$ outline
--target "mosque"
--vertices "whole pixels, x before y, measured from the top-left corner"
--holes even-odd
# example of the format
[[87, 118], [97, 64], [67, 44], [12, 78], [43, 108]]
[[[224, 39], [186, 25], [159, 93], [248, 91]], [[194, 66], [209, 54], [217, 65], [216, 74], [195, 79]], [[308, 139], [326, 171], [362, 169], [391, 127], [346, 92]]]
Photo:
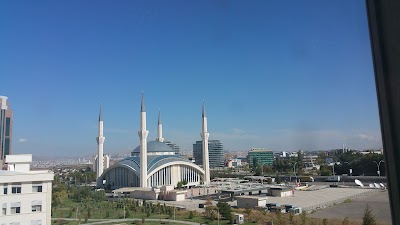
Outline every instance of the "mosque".
[[[208, 155], [208, 140], [209, 134], [207, 131], [207, 120], [205, 112], [204, 101], [202, 108], [202, 131], [201, 135], [203, 143], [203, 168], [191, 162], [180, 155], [176, 155], [174, 150], [170, 146], [163, 142], [162, 131], [162, 125], [160, 111], [158, 117], [158, 138], [154, 141], [147, 141], [148, 131], [146, 128], [146, 113], [143, 93], [142, 93], [140, 124], [140, 129], [138, 132], [140, 141], [140, 145], [131, 152], [131, 156], [124, 159], [116, 163], [103, 171], [103, 165], [100, 165], [103, 159], [99, 159], [96, 167], [97, 171], [97, 187], [115, 189], [127, 187], [135, 187], [148, 188], [164, 186], [177, 186], [178, 182], [183, 181], [187, 181], [187, 186], [194, 186], [202, 184], [206, 185], [210, 184], [210, 175]], [[104, 141], [103, 130], [103, 121], [100, 109], [99, 124], [99, 134], [97, 138], [98, 146], [98, 156], [103, 155], [103, 145]]]

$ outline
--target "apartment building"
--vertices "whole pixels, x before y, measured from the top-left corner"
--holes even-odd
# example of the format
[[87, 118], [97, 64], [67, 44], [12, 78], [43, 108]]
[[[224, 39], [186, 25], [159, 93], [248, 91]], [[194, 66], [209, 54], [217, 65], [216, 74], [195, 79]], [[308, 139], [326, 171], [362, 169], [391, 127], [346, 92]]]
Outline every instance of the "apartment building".
[[8, 170], [0, 170], [0, 205], [1, 209], [0, 218], [0, 225], [51, 225], [51, 211], [52, 189], [52, 181], [54, 178], [54, 172], [45, 170], [39, 171], [30, 171], [30, 165], [32, 161], [32, 154], [22, 154], [20, 155], [7, 155], [5, 161], [8, 167]]

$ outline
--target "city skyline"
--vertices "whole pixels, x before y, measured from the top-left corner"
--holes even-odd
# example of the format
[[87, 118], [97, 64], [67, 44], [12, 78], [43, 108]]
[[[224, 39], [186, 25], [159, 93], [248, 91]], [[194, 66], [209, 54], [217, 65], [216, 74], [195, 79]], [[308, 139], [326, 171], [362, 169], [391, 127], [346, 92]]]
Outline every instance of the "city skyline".
[[193, 144], [201, 139], [201, 100], [206, 100], [210, 139], [223, 141], [225, 149], [247, 151], [257, 146], [278, 151], [312, 150], [341, 148], [343, 144], [353, 149], [382, 148], [367, 21], [364, 2], [304, 3], [291, 2], [288, 6], [281, 3], [256, 1], [253, 5], [230, 2], [157, 2], [157, 4], [123, 1], [117, 4], [101, 2], [95, 4], [72, 1], [68, 3], [34, 3], [18, 4], [11, 2], [0, 2], [0, 28], [6, 34], [0, 37], [0, 71], [3, 83], [0, 95], [8, 96], [14, 112], [13, 129], [13, 153], [25, 153], [55, 155], [71, 154], [84, 155], [96, 153], [97, 146], [93, 138], [97, 132], [98, 103], [103, 102], [104, 135], [108, 138], [103, 147], [105, 154], [130, 151], [140, 143], [136, 133], [139, 127], [138, 100], [142, 91], [146, 94], [149, 140], [157, 139], [157, 122], [158, 108], [162, 111], [164, 137], [179, 146], [184, 151], [190, 151]]

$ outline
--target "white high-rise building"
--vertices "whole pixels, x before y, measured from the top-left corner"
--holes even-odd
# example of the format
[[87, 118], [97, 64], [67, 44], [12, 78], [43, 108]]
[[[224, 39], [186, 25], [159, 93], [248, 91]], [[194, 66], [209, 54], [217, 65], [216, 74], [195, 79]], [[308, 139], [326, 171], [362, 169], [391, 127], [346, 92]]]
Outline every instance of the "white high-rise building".
[[30, 171], [30, 165], [32, 161], [32, 154], [20, 154], [18, 155], [7, 155], [5, 160], [8, 165], [8, 170], [0, 170], [0, 205], [1, 209], [0, 220], [0, 225], [51, 225], [51, 212], [52, 190], [52, 182], [54, 178], [54, 172], [45, 170], [39, 171]]

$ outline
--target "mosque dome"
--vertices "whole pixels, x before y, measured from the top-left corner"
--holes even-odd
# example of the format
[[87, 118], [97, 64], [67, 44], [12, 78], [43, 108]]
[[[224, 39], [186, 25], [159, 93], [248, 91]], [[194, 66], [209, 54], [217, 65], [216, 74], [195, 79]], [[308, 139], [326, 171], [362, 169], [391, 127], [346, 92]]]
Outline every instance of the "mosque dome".
[[[170, 146], [165, 143], [157, 141], [149, 141], [151, 142], [147, 142], [147, 153], [156, 154], [158, 153], [163, 154], [167, 153], [171, 154], [175, 154], [175, 152]], [[139, 156], [140, 152], [140, 145], [133, 150], [131, 155], [134, 156]]]

